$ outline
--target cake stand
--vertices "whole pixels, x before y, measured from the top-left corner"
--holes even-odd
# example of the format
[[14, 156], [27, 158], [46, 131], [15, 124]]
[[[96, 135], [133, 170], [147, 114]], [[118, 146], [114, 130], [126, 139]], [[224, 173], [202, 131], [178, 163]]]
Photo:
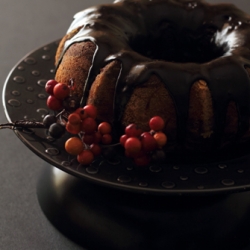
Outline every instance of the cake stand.
[[[166, 164], [155, 164], [145, 168], [136, 167], [130, 160], [118, 154], [110, 152], [113, 157], [98, 159], [88, 166], [79, 165], [76, 160], [65, 152], [64, 145], [67, 135], [57, 140], [50, 139], [45, 129], [32, 129], [28, 130], [15, 130], [16, 135], [32, 151], [52, 166], [45, 169], [38, 180], [37, 191], [38, 200], [45, 215], [58, 230], [77, 243], [87, 249], [213, 249], [244, 249], [249, 245], [250, 231], [249, 226], [250, 220], [250, 154], [246, 153], [236, 157], [225, 158], [214, 161], [194, 163], [184, 163], [170, 162]], [[7, 77], [3, 92], [3, 102], [7, 119], [11, 122], [18, 120], [28, 120], [41, 121], [45, 115], [49, 113], [46, 103], [47, 95], [44, 89], [46, 81], [54, 78], [54, 56], [59, 41], [55, 41], [33, 51], [20, 60]], [[110, 150], [116, 150], [114, 146]]]

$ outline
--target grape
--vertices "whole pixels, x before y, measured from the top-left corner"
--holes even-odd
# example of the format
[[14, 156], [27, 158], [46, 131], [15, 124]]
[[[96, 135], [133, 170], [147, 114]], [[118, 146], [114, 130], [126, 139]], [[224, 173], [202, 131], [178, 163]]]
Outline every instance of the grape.
[[62, 125], [58, 123], [54, 123], [51, 125], [50, 126], [48, 131], [50, 136], [56, 139], [61, 137], [65, 131], [65, 127]]
[[57, 122], [57, 119], [55, 115], [46, 115], [43, 120], [43, 123], [46, 128], [49, 128], [52, 124]]

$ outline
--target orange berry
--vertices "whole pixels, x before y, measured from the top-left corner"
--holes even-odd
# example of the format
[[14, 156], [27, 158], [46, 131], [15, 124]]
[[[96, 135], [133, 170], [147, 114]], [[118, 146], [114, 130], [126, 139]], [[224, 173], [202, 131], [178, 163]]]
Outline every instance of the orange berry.
[[80, 164], [84, 165], [88, 165], [92, 163], [94, 159], [94, 155], [93, 152], [92, 152], [89, 150], [83, 150], [79, 155], [78, 153], [77, 159]]
[[66, 125], [66, 127], [65, 127], [68, 132], [72, 134], [76, 134], [80, 133], [81, 129], [81, 124], [75, 124], [77, 125], [72, 124], [69, 122], [67, 122]]
[[98, 132], [99, 132], [104, 135], [105, 134], [110, 134], [111, 132], [111, 125], [107, 122], [103, 122], [99, 124], [98, 127]]
[[65, 149], [69, 154], [73, 155], [77, 155], [81, 153], [84, 149], [84, 145], [80, 138], [76, 137], [72, 137], [68, 139], [65, 143]]
[[155, 139], [159, 148], [163, 147], [167, 142], [167, 136], [162, 132], [156, 132], [154, 135], [154, 139]]
[[74, 125], [77, 125], [81, 123], [81, 119], [80, 115], [76, 113], [73, 113], [69, 115], [68, 118], [68, 122]]

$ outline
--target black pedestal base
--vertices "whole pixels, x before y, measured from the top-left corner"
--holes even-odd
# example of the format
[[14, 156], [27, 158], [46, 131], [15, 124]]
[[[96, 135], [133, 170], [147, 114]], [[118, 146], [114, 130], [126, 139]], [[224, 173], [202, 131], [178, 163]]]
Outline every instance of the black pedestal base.
[[37, 192], [39, 202], [44, 213], [54, 226], [73, 241], [90, 250], [95, 249], [122, 249], [127, 250], [138, 249], [186, 249], [204, 249], [245, 249], [249, 243], [250, 233], [250, 192], [244, 192], [227, 195], [213, 196], [155, 196], [118, 190], [88, 183], [53, 167], [49, 167], [44, 170], [38, 183]]

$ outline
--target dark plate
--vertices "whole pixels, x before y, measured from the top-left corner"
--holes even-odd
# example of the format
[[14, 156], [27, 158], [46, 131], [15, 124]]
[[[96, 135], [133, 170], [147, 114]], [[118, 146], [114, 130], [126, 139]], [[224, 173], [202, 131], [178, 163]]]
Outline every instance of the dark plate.
[[[116, 159], [111, 162], [104, 160], [97, 160], [90, 166], [82, 166], [78, 164], [76, 160], [68, 155], [65, 151], [63, 147], [66, 137], [53, 141], [49, 139], [44, 129], [35, 129], [29, 132], [25, 131], [14, 131], [20, 140], [37, 155], [50, 164], [70, 174], [86, 180], [111, 187], [138, 192], [157, 194], [212, 194], [248, 190], [250, 187], [250, 154], [238, 158], [207, 163], [186, 164], [172, 163], [161, 165], [155, 165], [145, 168], [136, 167], [127, 159], [121, 156], [117, 155]], [[54, 55], [59, 41], [56, 41], [42, 47], [30, 53], [20, 60], [7, 77], [4, 87], [3, 94], [3, 102], [6, 115], [9, 121], [24, 120], [32, 120], [41, 121], [44, 116], [49, 113], [46, 103], [47, 94], [44, 89], [46, 81], [54, 78]]]

